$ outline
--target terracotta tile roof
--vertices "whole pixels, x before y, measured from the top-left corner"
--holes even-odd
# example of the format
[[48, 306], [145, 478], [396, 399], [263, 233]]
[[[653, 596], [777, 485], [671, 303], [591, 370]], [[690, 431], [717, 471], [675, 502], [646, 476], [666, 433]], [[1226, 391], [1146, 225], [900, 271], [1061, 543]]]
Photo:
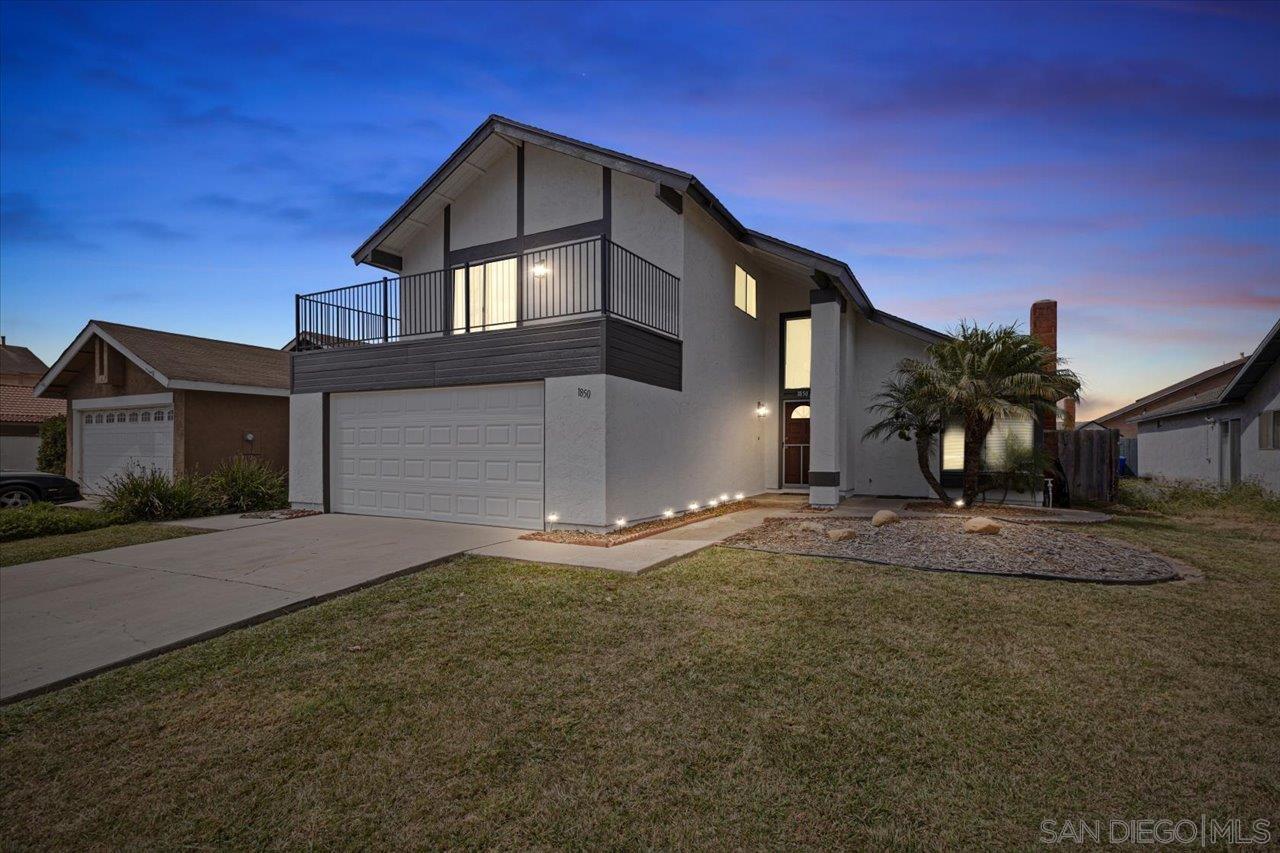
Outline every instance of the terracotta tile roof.
[[43, 375], [48, 369], [48, 365], [46, 365], [26, 347], [4, 344], [0, 349], [0, 373], [13, 374], [28, 374]]
[[290, 353], [275, 349], [172, 333], [95, 320], [94, 324], [168, 379], [288, 389], [290, 385]]
[[33, 396], [33, 390], [30, 386], [0, 385], [0, 422], [11, 424], [16, 423], [39, 423], [51, 417], [65, 414], [67, 405], [65, 400], [38, 398]]

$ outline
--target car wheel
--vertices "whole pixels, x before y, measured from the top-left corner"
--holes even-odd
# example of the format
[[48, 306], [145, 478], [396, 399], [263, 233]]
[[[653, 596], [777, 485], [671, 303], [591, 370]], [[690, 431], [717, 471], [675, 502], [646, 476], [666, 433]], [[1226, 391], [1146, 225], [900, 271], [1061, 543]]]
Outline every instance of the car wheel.
[[23, 487], [14, 486], [3, 489], [0, 493], [0, 508], [17, 508], [27, 506], [33, 503], [38, 497], [31, 491]]

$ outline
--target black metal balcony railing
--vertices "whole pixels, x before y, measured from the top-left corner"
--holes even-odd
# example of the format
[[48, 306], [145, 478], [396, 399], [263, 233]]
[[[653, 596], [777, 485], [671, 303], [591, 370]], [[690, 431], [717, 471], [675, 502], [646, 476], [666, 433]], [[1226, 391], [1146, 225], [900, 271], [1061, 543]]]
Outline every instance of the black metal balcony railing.
[[680, 279], [606, 238], [596, 237], [581, 241], [531, 250], [518, 255], [486, 260], [450, 270], [436, 270], [296, 296], [296, 323], [299, 349], [319, 349], [389, 342], [434, 335], [466, 333], [516, 327], [583, 315], [609, 314], [672, 337], [679, 337]]

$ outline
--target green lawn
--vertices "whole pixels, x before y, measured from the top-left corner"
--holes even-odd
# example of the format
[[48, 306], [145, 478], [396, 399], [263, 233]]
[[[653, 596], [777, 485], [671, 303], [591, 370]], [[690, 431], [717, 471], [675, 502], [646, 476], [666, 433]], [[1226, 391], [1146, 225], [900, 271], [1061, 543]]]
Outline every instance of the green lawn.
[[0, 847], [342, 846], [591, 847], [1030, 847], [1047, 818], [1276, 818], [1280, 788], [1280, 530], [1263, 523], [1217, 519], [1201, 522], [1147, 517], [1119, 521], [1107, 532], [1189, 561], [1205, 572], [1202, 582], [1123, 587], [949, 575], [715, 548], [638, 578], [469, 557], [0, 710]]
[[207, 532], [199, 529], [143, 522], [113, 526], [73, 533], [53, 535], [0, 543], [0, 567], [85, 553], [118, 547], [181, 537]]

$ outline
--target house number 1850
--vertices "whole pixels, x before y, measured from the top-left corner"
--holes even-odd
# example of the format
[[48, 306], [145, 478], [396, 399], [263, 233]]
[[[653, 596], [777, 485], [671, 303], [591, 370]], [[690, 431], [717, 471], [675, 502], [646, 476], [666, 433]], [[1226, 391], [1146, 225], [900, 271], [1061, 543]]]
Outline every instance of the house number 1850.
[[591, 389], [579, 387], [577, 390], [578, 396], [581, 398], [591, 398]]

